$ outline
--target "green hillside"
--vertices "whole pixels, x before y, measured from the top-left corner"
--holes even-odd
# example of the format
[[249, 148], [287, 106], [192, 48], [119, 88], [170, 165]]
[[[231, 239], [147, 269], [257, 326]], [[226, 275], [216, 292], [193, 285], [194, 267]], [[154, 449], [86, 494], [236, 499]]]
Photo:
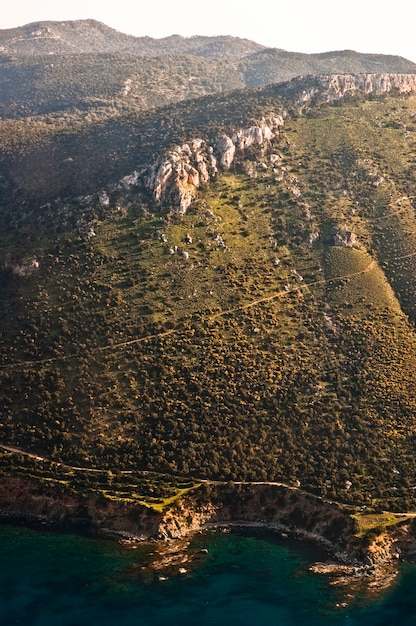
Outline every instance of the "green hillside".
[[114, 117], [126, 111], [137, 112], [203, 96], [248, 87], [260, 87], [289, 80], [302, 75], [345, 73], [403, 73], [416, 71], [416, 64], [399, 56], [360, 53], [348, 50], [316, 54], [307, 54], [267, 48], [249, 40], [227, 36], [205, 37], [197, 36], [188, 38], [175, 35], [161, 39], [126, 35], [94, 20], [79, 20], [71, 22], [40, 22], [13, 29], [0, 30], [0, 117], [17, 119], [52, 114], [67, 121], [68, 116], [92, 118], [95, 122], [110, 115]]
[[[245, 152], [233, 168], [200, 190], [192, 208], [183, 216], [155, 204], [146, 191], [113, 189], [106, 207], [93, 195], [86, 204], [72, 198], [60, 165], [70, 154], [80, 173], [97, 146], [96, 162], [84, 174], [83, 186], [97, 189], [137, 161], [139, 150], [133, 139], [139, 137], [142, 160], [180, 136], [191, 137], [240, 120], [258, 119], [277, 100], [273, 90], [232, 94], [168, 108], [160, 116], [122, 117], [102, 125], [59, 130], [42, 121], [3, 122], [3, 190], [1, 241], [1, 407], [0, 442], [66, 463], [112, 470], [145, 470], [202, 479], [299, 482], [304, 489], [339, 501], [394, 510], [414, 508], [416, 401], [415, 269], [416, 233], [415, 202], [416, 98], [396, 96], [326, 105], [287, 121], [281, 137], [266, 148]], [[56, 204], [40, 204], [49, 184], [53, 192], [68, 194], [57, 214]]]
[[157, 58], [125, 53], [82, 53], [84, 54], [22, 56], [0, 59], [0, 84], [8, 87], [0, 92], [0, 116], [18, 118], [50, 113], [68, 115], [74, 112], [78, 115], [90, 111], [92, 115], [99, 116], [102, 109], [106, 109], [110, 112], [127, 110], [139, 111], [205, 95], [245, 87], [244, 75], [234, 60], [211, 59], [189, 54], [168, 54]]

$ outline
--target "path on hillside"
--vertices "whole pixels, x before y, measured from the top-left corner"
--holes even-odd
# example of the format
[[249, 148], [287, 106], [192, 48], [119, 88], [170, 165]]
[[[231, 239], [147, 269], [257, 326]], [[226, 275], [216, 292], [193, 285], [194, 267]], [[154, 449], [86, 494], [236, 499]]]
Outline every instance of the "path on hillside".
[[[386, 215], [371, 217], [367, 217], [360, 218], [366, 221], [374, 221], [385, 220], [400, 214], [410, 208], [407, 206], [403, 206], [405, 207], [401, 207], [395, 211]], [[391, 207], [396, 205], [400, 205], [401, 202], [407, 200], [411, 200], [416, 198], [416, 196], [410, 196], [404, 195], [395, 200], [391, 202], [386, 206]]]
[[[271, 301], [279, 297], [286, 296], [299, 290], [300, 287], [310, 287], [315, 285], [328, 283], [354, 277], [366, 273], [377, 263], [374, 259], [364, 269], [359, 271], [326, 279], [325, 278], [309, 283], [299, 283], [297, 287], [277, 292], [265, 297], [259, 298], [248, 303], [232, 309], [224, 310], [212, 315], [206, 317], [212, 320], [239, 311], [248, 309], [264, 302]], [[181, 326], [147, 336], [107, 345], [95, 348], [95, 351], [104, 351], [141, 343], [152, 339], [156, 339], [175, 334], [181, 331]], [[51, 363], [76, 358], [80, 353], [75, 353], [33, 361], [19, 361], [14, 363], [1, 365], [0, 369], [10, 369], [22, 366], [27, 367], [33, 365]], [[414, 256], [412, 254], [407, 256]]]
[[299, 287], [273, 293], [272, 295], [259, 298], [248, 303], [232, 309], [224, 310], [216, 314], [209, 316], [209, 319], [215, 319], [219, 317], [234, 313], [235, 312], [247, 309], [262, 303], [271, 301], [279, 297], [285, 296], [298, 291], [300, 287], [309, 287], [321, 284], [329, 283], [333, 281], [338, 281], [358, 276], [367, 272], [377, 263], [373, 259], [364, 269], [348, 274], [340, 276], [336, 276], [332, 278], [322, 279], [308, 283], [298, 283]]
[[[20, 454], [28, 457], [37, 461], [47, 462], [69, 470], [87, 473], [110, 474], [134, 475], [134, 470], [123, 470], [92, 468], [70, 465], [60, 462], [53, 461], [47, 458], [24, 450], [16, 447], [0, 444], [0, 449], [13, 453]], [[193, 482], [208, 485], [216, 485], [223, 486], [231, 483], [234, 485], [258, 486], [260, 485], [282, 487], [286, 489], [295, 491], [301, 488], [301, 485], [296, 486], [278, 481], [235, 481], [215, 480], [192, 478]], [[165, 479], [174, 480], [173, 476], [166, 474], [161, 474], [144, 470], [138, 470], [136, 474], [159, 476]], [[382, 511], [392, 515], [401, 516], [404, 518], [416, 518], [416, 512], [404, 512]], [[338, 504], [336, 501], [330, 501], [325, 499], [325, 501]], [[323, 499], [320, 495], [315, 497]]]
[[[83, 467], [73, 466], [57, 461], [53, 461], [47, 458], [24, 450], [16, 447], [0, 444], [0, 449], [10, 452], [26, 456], [35, 460], [49, 463], [72, 470], [96, 473], [108, 473], [109, 470]], [[132, 473], [132, 471], [125, 471], [124, 473]]]
[[[368, 266], [362, 270], [348, 274], [338, 276], [328, 279], [322, 279], [308, 283], [303, 283], [296, 288], [281, 291], [253, 300], [246, 304], [233, 308], [221, 311], [212, 315], [208, 315], [207, 319], [213, 320], [240, 311], [246, 310], [262, 303], [271, 301], [298, 291], [300, 287], [311, 287], [317, 285], [354, 277], [366, 273], [377, 263], [375, 259], [370, 262]], [[172, 335], [181, 331], [180, 325], [179, 327], [163, 331], [142, 337], [95, 348], [95, 351], [105, 351], [125, 347], [130, 345], [139, 344], [152, 339], [156, 339]], [[77, 357], [80, 353], [79, 352], [66, 355], [39, 360], [23, 361], [0, 365], [0, 369], [12, 369], [21, 366], [29, 367], [28, 366], [68, 360]], [[371, 221], [387, 219], [404, 211], [408, 207], [403, 207], [388, 215], [370, 218], [362, 218]], [[416, 196], [409, 196], [405, 195], [391, 202], [387, 205], [392, 207], [405, 200], [410, 200], [416, 198]], [[409, 258], [416, 256], [416, 252], [415, 252], [393, 258], [391, 261]]]
[[[81, 466], [73, 466], [60, 461], [54, 461], [48, 458], [22, 449], [17, 447], [0, 444], [0, 449], [16, 454], [20, 454], [40, 462], [46, 462], [70, 470], [88, 473], [99, 473], [106, 474], [110, 473], [115, 474], [130, 475], [134, 474], [134, 470], [121, 470], [97, 468], [93, 468]], [[236, 485], [260, 485], [281, 486], [290, 489], [295, 489], [297, 488], [282, 482], [272, 481], [226, 481], [192, 478], [197, 483], [216, 485], [225, 485], [231, 482]], [[162, 474], [157, 472], [142, 470], [137, 470], [137, 474], [150, 475], [156, 475], [164, 478], [168, 477], [172, 480], [172, 476], [168, 474]]]

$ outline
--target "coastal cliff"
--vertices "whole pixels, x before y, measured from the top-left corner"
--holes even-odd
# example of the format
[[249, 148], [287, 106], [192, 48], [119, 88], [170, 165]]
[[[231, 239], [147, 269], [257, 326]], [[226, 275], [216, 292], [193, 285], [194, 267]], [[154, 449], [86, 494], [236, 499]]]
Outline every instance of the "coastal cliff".
[[204, 484], [160, 511], [137, 503], [113, 500], [96, 493], [74, 495], [62, 487], [50, 487], [37, 481], [13, 477], [2, 477], [0, 481], [0, 518], [4, 520], [22, 520], [37, 526], [81, 530], [90, 534], [128, 542], [147, 541], [157, 542], [160, 547], [152, 567], [156, 570], [171, 567], [175, 563], [182, 563], [190, 539], [195, 533], [216, 528], [245, 527], [262, 528], [274, 531], [281, 536], [313, 541], [324, 549], [328, 559], [311, 567], [312, 571], [331, 575], [335, 584], [362, 585], [375, 589], [385, 588], [395, 579], [400, 560], [413, 559], [416, 553], [416, 525], [413, 520], [404, 521], [389, 530], [381, 529], [361, 537], [357, 536], [357, 524], [354, 518], [339, 506], [294, 488], [277, 485], [246, 483]]

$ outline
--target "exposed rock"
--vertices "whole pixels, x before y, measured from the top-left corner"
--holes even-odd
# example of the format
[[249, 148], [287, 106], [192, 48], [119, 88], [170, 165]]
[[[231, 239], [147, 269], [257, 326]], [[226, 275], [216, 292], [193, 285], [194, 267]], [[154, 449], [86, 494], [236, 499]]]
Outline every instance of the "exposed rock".
[[156, 570], [171, 568], [179, 574], [178, 568], [189, 562], [189, 556], [186, 551], [190, 535], [201, 530], [218, 527], [246, 526], [272, 529], [282, 535], [311, 540], [321, 545], [329, 556], [325, 561], [312, 567], [313, 571], [333, 575], [335, 584], [346, 584], [361, 590], [363, 585], [368, 589], [379, 590], [391, 584], [397, 572], [397, 562], [403, 558], [413, 559], [416, 553], [416, 520], [406, 521], [390, 530], [378, 533], [370, 543], [357, 537], [355, 521], [339, 506], [292, 487], [277, 484], [253, 483], [203, 484], [162, 511], [155, 511], [142, 504], [110, 500], [95, 493], [74, 495], [62, 487], [45, 486], [35, 480], [3, 476], [0, 480], [0, 516], [4, 519], [23, 519], [31, 523], [52, 524], [60, 528], [78, 527], [124, 541], [163, 540], [157, 547], [153, 565]]
[[380, 73], [378, 74], [345, 74], [323, 75], [298, 79], [294, 79], [287, 84], [286, 93], [295, 98], [295, 102], [301, 112], [303, 108], [325, 102], [333, 102], [360, 94], [367, 95], [372, 94], [381, 95], [394, 91], [404, 94], [416, 92], [416, 74], [392, 74]]
[[336, 232], [333, 236], [333, 242], [335, 246], [353, 248], [361, 248], [359, 243], [356, 235], [354, 232], [347, 230], [341, 230]]
[[11, 269], [13, 275], [20, 277], [27, 277], [31, 275], [39, 269], [40, 265], [37, 259], [33, 258], [25, 261], [20, 264], [14, 263], [6, 263], [5, 267]]
[[[152, 193], [156, 201], [169, 204], [174, 212], [185, 213], [191, 204], [200, 185], [207, 182], [218, 173], [221, 168], [226, 170], [251, 146], [265, 146], [270, 144], [276, 139], [291, 109], [291, 114], [302, 114], [302, 110], [328, 102], [332, 102], [360, 94], [364, 95], [373, 94], [379, 95], [395, 91], [405, 94], [416, 92], [416, 74], [336, 74], [296, 78], [280, 86], [275, 94], [282, 99], [276, 102], [276, 112], [268, 118], [261, 118], [257, 124], [237, 129], [232, 132], [219, 134], [209, 141], [199, 138], [173, 148], [150, 165], [134, 172], [119, 181], [118, 188], [128, 189], [138, 184], [144, 184]], [[274, 153], [269, 156], [277, 182], [283, 180], [286, 169], [280, 165], [281, 158], [279, 154]], [[375, 186], [380, 185], [384, 179], [379, 173], [370, 171], [368, 180]], [[291, 190], [295, 197], [301, 197], [301, 191], [297, 184], [292, 184]], [[107, 206], [107, 199], [104, 191], [100, 196], [100, 206]], [[252, 165], [247, 165], [249, 175], [255, 177], [256, 173]], [[337, 245], [357, 245], [350, 242]], [[288, 105], [283, 107], [282, 101]]]
[[262, 119], [259, 125], [248, 127], [250, 128], [241, 129], [234, 133], [232, 137], [232, 141], [237, 150], [244, 150], [253, 145], [262, 145], [271, 141], [276, 137], [276, 133], [284, 124], [287, 114], [284, 110], [281, 115], [271, 118], [270, 120]]
[[79, 218], [76, 224], [79, 234], [81, 238], [87, 240], [92, 238], [96, 236], [96, 233], [94, 229], [94, 223], [85, 221], [83, 218]]
[[108, 195], [106, 191], [104, 189], [99, 195], [99, 203], [101, 207], [108, 207], [110, 204], [110, 200]]
[[310, 233], [308, 239], [309, 246], [313, 246], [314, 243], [319, 239], [320, 235], [319, 231], [314, 231]]
[[118, 187], [121, 188], [128, 190], [135, 186], [139, 183], [141, 175], [143, 174], [143, 170], [140, 171], [136, 170], [131, 174], [124, 177], [119, 181], [119, 183]]
[[234, 143], [231, 138], [224, 134], [216, 138], [215, 145], [216, 150], [219, 156], [221, 166], [226, 169], [229, 169], [234, 159], [236, 147]]
[[[145, 176], [145, 184], [152, 192], [157, 202], [169, 202], [176, 212], [185, 213], [191, 204], [200, 185], [207, 182], [218, 173], [218, 166], [224, 169], [229, 169], [235, 158], [237, 152], [241, 152], [254, 145], [263, 145], [275, 139], [278, 129], [284, 124], [285, 112], [268, 120], [262, 119], [258, 125], [237, 130], [231, 137], [225, 134], [218, 135], [213, 141], [213, 145], [208, 145], [203, 139], [196, 139], [191, 142], [176, 147], [150, 167]], [[124, 178], [119, 182], [123, 185], [133, 183], [137, 180], [136, 175]]]
[[145, 185], [151, 190], [157, 202], [166, 201], [171, 203], [176, 211], [180, 213], [185, 213], [193, 199], [197, 188], [216, 174], [218, 170], [212, 148], [208, 147], [202, 139], [196, 139], [191, 143], [178, 146], [153, 164], [146, 173]]
[[223, 238], [220, 234], [217, 234], [214, 240], [216, 244], [220, 249], [224, 249], [224, 251], [227, 247]]
[[292, 269], [291, 272], [292, 274], [298, 282], [302, 282], [304, 280], [302, 275], [295, 269]]

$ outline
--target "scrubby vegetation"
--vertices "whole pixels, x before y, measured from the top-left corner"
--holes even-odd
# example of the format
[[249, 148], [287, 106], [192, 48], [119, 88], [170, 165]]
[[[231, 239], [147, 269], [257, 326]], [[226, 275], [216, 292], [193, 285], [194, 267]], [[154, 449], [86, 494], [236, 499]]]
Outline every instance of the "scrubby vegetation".
[[27, 25], [16, 29], [0, 30], [0, 85], [5, 86], [0, 91], [0, 116], [18, 119], [45, 114], [82, 114], [94, 119], [127, 111], [136, 112], [206, 95], [249, 87], [258, 87], [290, 80], [294, 77], [327, 73], [368, 73], [382, 71], [392, 73], [415, 72], [416, 64], [397, 56], [358, 53], [351, 51], [336, 51], [319, 54], [304, 54], [269, 48], [248, 40], [227, 36], [187, 38], [175, 35], [161, 39], [128, 36], [93, 20], [80, 20], [73, 22], [45, 22]]
[[[264, 151], [254, 150], [200, 193], [190, 211], [182, 216], [154, 203], [144, 191], [112, 190], [107, 204], [99, 201], [97, 192], [86, 201], [72, 196], [126, 173], [139, 156], [144, 161], [171, 142], [235, 124], [237, 120], [255, 120], [276, 104], [275, 88], [179, 104], [151, 114], [111, 118], [97, 125], [82, 120], [71, 129], [47, 124], [47, 119], [3, 121], [3, 198], [1, 221], [1, 367], [0, 372], [1, 442], [48, 457], [56, 463], [121, 472], [154, 472], [200, 479], [298, 482], [308, 491], [349, 504], [399, 511], [414, 508], [416, 402], [415, 271], [415, 180], [414, 171], [416, 102], [413, 97], [351, 102], [325, 107], [288, 121], [279, 140]], [[44, 201], [64, 192], [68, 198], [60, 205]]]
[[85, 496], [91, 495], [98, 496], [103, 502], [112, 500], [117, 502], [139, 504], [155, 511], [161, 511], [189, 492], [198, 489], [201, 485], [195, 482], [172, 476], [165, 476], [148, 472], [118, 471], [114, 473], [110, 470], [92, 469], [81, 467], [68, 466], [61, 463], [52, 462], [47, 459], [11, 451], [1, 450], [0, 455], [0, 467], [2, 475], [22, 478], [36, 484], [39, 495], [44, 491], [50, 491], [51, 486], [58, 491], [77, 496], [81, 493]]

